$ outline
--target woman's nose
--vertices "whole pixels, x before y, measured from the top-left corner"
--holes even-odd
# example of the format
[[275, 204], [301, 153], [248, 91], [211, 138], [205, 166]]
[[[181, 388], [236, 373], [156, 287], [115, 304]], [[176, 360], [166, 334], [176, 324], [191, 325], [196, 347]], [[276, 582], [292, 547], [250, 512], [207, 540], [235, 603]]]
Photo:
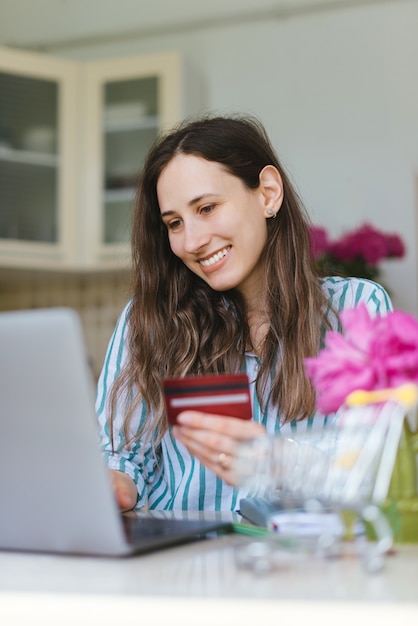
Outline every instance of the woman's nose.
[[196, 223], [192, 223], [185, 226], [184, 233], [184, 248], [186, 252], [191, 253], [195, 253], [202, 249], [208, 242], [210, 238], [209, 235], [201, 225]]

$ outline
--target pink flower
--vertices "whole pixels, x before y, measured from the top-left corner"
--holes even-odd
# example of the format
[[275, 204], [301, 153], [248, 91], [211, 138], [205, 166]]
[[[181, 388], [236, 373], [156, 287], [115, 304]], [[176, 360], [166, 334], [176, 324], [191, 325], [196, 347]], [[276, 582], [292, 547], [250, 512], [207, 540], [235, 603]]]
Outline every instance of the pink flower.
[[313, 259], [316, 259], [324, 254], [328, 252], [329, 246], [329, 242], [327, 232], [325, 228], [315, 226], [311, 226], [309, 230], [310, 246], [311, 255]]
[[399, 311], [390, 312], [384, 317], [371, 317], [364, 302], [354, 309], [348, 309], [342, 312], [341, 318], [344, 334], [329, 330], [325, 337], [325, 346], [317, 356], [305, 359], [305, 370], [317, 393], [317, 407], [324, 414], [333, 413], [344, 403], [346, 398], [351, 392], [359, 389], [370, 390], [389, 388], [412, 382], [418, 384], [418, 320], [412, 315]]
[[359, 257], [364, 258], [366, 262], [375, 267], [380, 261], [388, 256], [388, 247], [385, 235], [368, 224], [365, 224], [361, 227], [347, 233], [338, 241], [331, 246], [331, 252], [338, 261], [351, 261]]
[[[385, 234], [366, 222], [361, 226], [346, 233], [336, 241], [330, 241], [326, 229], [318, 226], [311, 226], [309, 231], [311, 255], [317, 262], [326, 259], [328, 268], [332, 267], [333, 261], [340, 269], [346, 265], [346, 273], [364, 271], [364, 277], [372, 277], [380, 261], [387, 258], [402, 258], [406, 251], [402, 240], [397, 234]], [[360, 264], [364, 265], [362, 270]]]
[[399, 311], [395, 311], [387, 316], [380, 319], [376, 325], [376, 330], [373, 342], [373, 352], [380, 385], [388, 387], [394, 387], [407, 382], [418, 382], [418, 323], [414, 316]]
[[390, 258], [402, 258], [405, 253], [405, 247], [402, 240], [398, 235], [394, 234], [390, 234], [386, 236], [386, 241], [388, 252], [387, 256]]

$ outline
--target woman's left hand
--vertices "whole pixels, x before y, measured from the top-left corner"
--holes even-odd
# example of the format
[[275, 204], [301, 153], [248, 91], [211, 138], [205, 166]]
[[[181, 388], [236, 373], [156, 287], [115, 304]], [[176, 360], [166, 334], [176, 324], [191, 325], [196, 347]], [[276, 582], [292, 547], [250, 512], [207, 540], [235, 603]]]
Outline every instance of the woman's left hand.
[[254, 439], [266, 434], [265, 427], [251, 420], [244, 420], [233, 417], [228, 417], [195, 411], [184, 411], [178, 415], [177, 420], [178, 425], [173, 428], [174, 437], [185, 445], [189, 452], [231, 486], [236, 482], [233, 469], [237, 444], [242, 441]]

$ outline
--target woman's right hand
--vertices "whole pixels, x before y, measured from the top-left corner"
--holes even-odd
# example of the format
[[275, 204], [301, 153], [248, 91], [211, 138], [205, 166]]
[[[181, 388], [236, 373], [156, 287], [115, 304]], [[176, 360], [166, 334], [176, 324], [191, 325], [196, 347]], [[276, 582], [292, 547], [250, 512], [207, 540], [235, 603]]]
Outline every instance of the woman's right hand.
[[214, 472], [229, 485], [236, 486], [237, 480], [235, 473], [235, 459], [237, 447], [240, 442], [252, 440], [259, 437], [263, 437], [267, 434], [264, 426], [251, 420], [245, 420], [219, 415], [215, 415], [193, 410], [188, 410], [179, 414], [177, 418], [177, 424], [173, 429], [174, 436], [185, 445], [191, 455], [197, 458], [201, 463]]
[[117, 470], [110, 470], [111, 480], [114, 493], [117, 503], [121, 511], [128, 511], [135, 507], [138, 495], [135, 484], [131, 477], [125, 473]]

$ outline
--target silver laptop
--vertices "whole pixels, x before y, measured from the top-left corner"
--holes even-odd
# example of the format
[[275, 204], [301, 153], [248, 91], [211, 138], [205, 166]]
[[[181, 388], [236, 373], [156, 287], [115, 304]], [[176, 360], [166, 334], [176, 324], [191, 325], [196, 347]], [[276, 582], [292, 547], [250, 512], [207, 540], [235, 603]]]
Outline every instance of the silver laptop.
[[230, 524], [219, 520], [162, 519], [120, 514], [112, 493], [108, 471], [99, 447], [96, 416], [94, 409], [94, 385], [87, 359], [79, 317], [74, 310], [61, 308], [0, 313], [0, 500], [2, 512], [0, 522], [0, 549], [111, 556], [135, 554], [203, 537], [212, 532], [230, 529]]

